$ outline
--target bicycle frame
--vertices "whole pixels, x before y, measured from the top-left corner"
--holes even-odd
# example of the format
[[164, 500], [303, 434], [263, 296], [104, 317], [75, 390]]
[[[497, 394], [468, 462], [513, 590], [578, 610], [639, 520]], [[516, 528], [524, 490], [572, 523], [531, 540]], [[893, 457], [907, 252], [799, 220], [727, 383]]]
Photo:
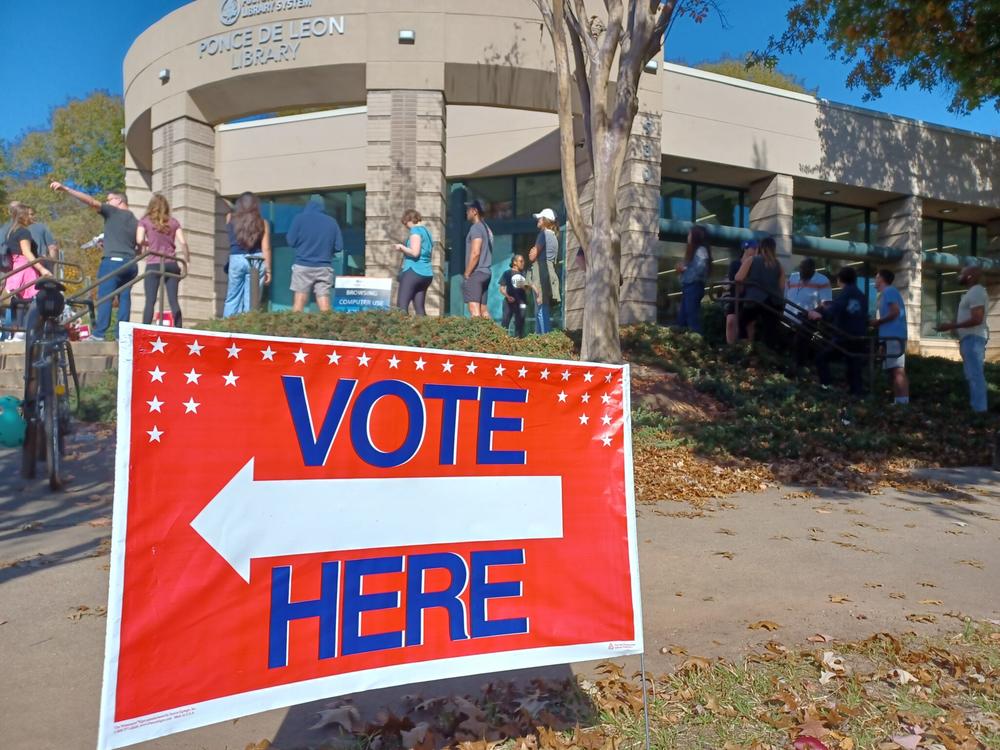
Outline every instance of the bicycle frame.
[[[44, 257], [36, 257], [34, 261], [13, 271], [0, 275], [0, 307], [11, 303], [17, 295], [35, 285], [38, 279], [33, 280], [14, 289], [6, 289], [6, 280], [28, 268], [34, 268], [41, 265], [49, 265], [60, 272], [62, 276], [56, 279], [62, 283], [82, 283], [84, 276], [82, 267], [76, 263]], [[64, 325], [90, 312], [92, 325], [94, 320], [94, 306], [87, 300], [73, 300], [69, 297], [64, 297], [68, 306], [81, 306], [85, 308], [78, 314], [64, 321]], [[0, 330], [9, 333], [20, 333], [26, 330], [16, 325], [6, 326], [0, 325]], [[68, 269], [75, 272], [74, 278], [66, 278], [65, 273]]]

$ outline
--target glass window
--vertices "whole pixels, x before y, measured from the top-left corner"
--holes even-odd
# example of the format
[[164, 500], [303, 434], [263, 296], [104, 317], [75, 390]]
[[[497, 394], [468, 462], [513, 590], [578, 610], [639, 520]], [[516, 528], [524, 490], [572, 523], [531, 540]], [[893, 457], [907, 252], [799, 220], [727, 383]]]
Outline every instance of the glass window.
[[990, 238], [986, 229], [978, 226], [977, 231], [977, 256], [982, 257], [1000, 260], [1000, 234]]
[[728, 226], [741, 226], [741, 194], [739, 190], [699, 185], [696, 190], [695, 221], [704, 223]]
[[827, 236], [826, 225], [826, 204], [814, 201], [798, 200], [793, 200], [793, 234], [821, 237]]
[[826, 236], [835, 239], [863, 243], [867, 241], [867, 214], [866, 209], [845, 206], [831, 205], [829, 218], [830, 222]]
[[464, 181], [469, 194], [469, 200], [478, 199], [483, 203], [487, 219], [498, 220], [514, 219], [514, 179], [510, 177], [497, 177]]
[[869, 227], [868, 242], [872, 244], [878, 244], [878, 237], [879, 219], [877, 210], [871, 209], [869, 212]]
[[657, 259], [658, 272], [657, 279], [657, 319], [659, 323], [664, 324], [670, 323], [676, 320], [681, 297], [680, 275], [676, 272], [676, 267], [684, 258], [686, 247], [683, 243], [658, 241], [654, 246], [654, 253]]
[[935, 252], [939, 251], [940, 247], [938, 235], [939, 221], [931, 219], [924, 219], [922, 222], [922, 249], [926, 252]]
[[694, 221], [693, 184], [670, 181], [662, 181], [661, 186], [661, 218], [685, 221]]
[[958, 271], [940, 271], [929, 269], [922, 274], [921, 317], [921, 337], [950, 338], [954, 335], [950, 332], [939, 332], [934, 329], [939, 323], [952, 321], [956, 318], [960, 298], [965, 289], [958, 284]]
[[516, 177], [516, 216], [529, 216], [540, 211], [545, 208], [551, 208], [559, 217], [564, 214], [563, 208], [561, 174], [557, 173], [521, 176]]
[[968, 225], [942, 221], [941, 226], [942, 243], [941, 252], [963, 256], [973, 256], [972, 238], [973, 239], [972, 227]]

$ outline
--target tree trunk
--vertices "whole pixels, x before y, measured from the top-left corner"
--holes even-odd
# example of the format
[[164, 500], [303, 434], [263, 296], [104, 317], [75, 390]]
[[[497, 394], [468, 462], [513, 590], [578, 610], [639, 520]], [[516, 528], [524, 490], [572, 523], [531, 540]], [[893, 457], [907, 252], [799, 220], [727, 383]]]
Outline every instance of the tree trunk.
[[[622, 361], [619, 327], [620, 287], [620, 239], [615, 223], [617, 192], [609, 159], [599, 156], [595, 162], [593, 208], [593, 223], [590, 242], [586, 249], [587, 271], [585, 291], [581, 355], [587, 361], [618, 363]], [[596, 150], [606, 157], [609, 144], [603, 143]]]

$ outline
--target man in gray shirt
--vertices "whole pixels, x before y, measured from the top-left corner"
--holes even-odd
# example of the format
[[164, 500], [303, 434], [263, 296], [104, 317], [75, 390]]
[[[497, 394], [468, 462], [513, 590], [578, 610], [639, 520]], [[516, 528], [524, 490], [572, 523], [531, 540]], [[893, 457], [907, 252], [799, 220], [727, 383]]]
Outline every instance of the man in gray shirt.
[[[100, 213], [104, 219], [104, 253], [98, 271], [98, 278], [102, 280], [98, 288], [98, 299], [104, 300], [98, 305], [96, 327], [92, 340], [102, 341], [110, 325], [113, 298], [117, 295], [119, 303], [117, 323], [126, 322], [130, 319], [131, 294], [131, 284], [137, 275], [137, 266], [127, 264], [136, 257], [136, 238], [138, 221], [129, 208], [126, 195], [118, 192], [109, 192], [105, 203], [59, 182], [52, 182], [50, 186], [54, 191], [65, 192]], [[116, 324], [115, 338], [118, 339], [118, 328]]]
[[488, 293], [492, 274], [491, 268], [492, 262], [493, 234], [484, 220], [484, 209], [479, 199], [466, 204], [467, 218], [471, 225], [466, 240], [466, 258], [464, 276], [462, 284], [463, 301], [467, 303], [470, 317], [490, 318], [487, 302]]

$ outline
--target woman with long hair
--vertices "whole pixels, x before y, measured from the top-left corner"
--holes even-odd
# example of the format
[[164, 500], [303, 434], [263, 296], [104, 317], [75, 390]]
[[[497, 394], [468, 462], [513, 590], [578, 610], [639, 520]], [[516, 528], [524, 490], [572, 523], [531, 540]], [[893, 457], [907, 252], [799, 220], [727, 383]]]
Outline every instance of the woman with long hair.
[[269, 224], [261, 217], [259, 200], [252, 192], [243, 192], [236, 201], [233, 210], [227, 218], [226, 227], [230, 245], [230, 252], [228, 264], [228, 283], [223, 318], [249, 311], [250, 307], [250, 264], [257, 260], [247, 256], [262, 256], [261, 285], [269, 284], [271, 277], [271, 241]]
[[422, 216], [415, 209], [409, 209], [402, 215], [401, 222], [409, 232], [407, 244], [395, 244], [394, 248], [403, 254], [403, 262], [399, 282], [397, 305], [402, 311], [407, 312], [412, 301], [415, 315], [425, 317], [425, 296], [433, 278], [433, 270], [431, 262], [433, 243], [430, 233], [422, 223]]
[[763, 341], [771, 348], [775, 348], [778, 317], [784, 307], [785, 273], [776, 256], [776, 243], [772, 237], [766, 237], [760, 240], [757, 254], [744, 259], [735, 277], [736, 282], [744, 282], [740, 312], [740, 323], [745, 327], [747, 338], [753, 342], [759, 320]]
[[529, 250], [528, 259], [531, 264], [528, 273], [528, 286], [533, 290], [535, 297], [536, 325], [535, 332], [539, 334], [551, 332], [550, 308], [560, 302], [560, 285], [555, 263], [559, 252], [558, 226], [553, 209], [547, 208], [534, 215], [537, 220], [538, 234], [534, 246]]
[[165, 286], [170, 308], [173, 316], [173, 325], [180, 327], [182, 323], [182, 315], [178, 299], [180, 266], [176, 259], [178, 246], [182, 251], [185, 262], [190, 263], [190, 252], [178, 219], [171, 216], [169, 203], [161, 193], [155, 193], [149, 202], [145, 216], [139, 222], [136, 235], [136, 247], [156, 253], [148, 256], [144, 281], [145, 303], [143, 323], [148, 324], [152, 322], [160, 284], [162, 279]]
[[678, 264], [676, 269], [681, 275], [682, 296], [677, 318], [677, 325], [698, 333], [702, 333], [701, 316], [701, 303], [710, 274], [712, 263], [711, 247], [705, 227], [696, 223], [688, 232], [685, 254], [682, 263]]
[[[30, 301], [38, 293], [34, 283], [40, 276], [51, 276], [51, 272], [41, 264], [31, 265], [36, 261], [37, 245], [30, 234], [31, 216], [30, 209], [21, 203], [10, 208], [10, 224], [5, 236], [1, 238], [9, 255], [12, 274], [5, 280], [5, 289], [14, 296], [14, 301]], [[24, 309], [20, 305], [15, 322], [19, 327], [23, 325]], [[14, 335], [17, 340], [23, 339], [23, 333]], [[31, 284], [18, 292], [19, 287]]]

